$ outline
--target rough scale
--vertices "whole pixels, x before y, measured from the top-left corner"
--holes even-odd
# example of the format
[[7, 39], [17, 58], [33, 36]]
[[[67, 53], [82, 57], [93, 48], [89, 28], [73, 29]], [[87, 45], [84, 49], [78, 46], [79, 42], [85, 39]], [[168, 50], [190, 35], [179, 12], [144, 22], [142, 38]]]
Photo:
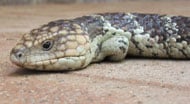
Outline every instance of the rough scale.
[[68, 20], [61, 20], [53, 21], [29, 32], [25, 34], [15, 47], [11, 50], [10, 58], [13, 63], [19, 66], [23, 67], [27, 69], [40, 70], [72, 70], [84, 68], [88, 65], [93, 62], [98, 62], [104, 60], [105, 58], [114, 61], [120, 61], [126, 58], [128, 55], [145, 57], [162, 58], [185, 59], [190, 59], [190, 18], [182, 16], [173, 16], [153, 14], [125, 13], [107, 13], [103, 14], [98, 14], [87, 16], [79, 17], [74, 19]]

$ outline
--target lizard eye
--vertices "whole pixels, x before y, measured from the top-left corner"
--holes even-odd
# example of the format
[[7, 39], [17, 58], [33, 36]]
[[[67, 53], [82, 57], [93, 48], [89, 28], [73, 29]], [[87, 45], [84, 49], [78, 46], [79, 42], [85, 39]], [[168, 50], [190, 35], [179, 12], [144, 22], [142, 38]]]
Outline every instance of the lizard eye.
[[49, 40], [47, 40], [43, 42], [42, 45], [42, 49], [45, 51], [47, 51], [51, 49], [53, 45], [53, 41]]

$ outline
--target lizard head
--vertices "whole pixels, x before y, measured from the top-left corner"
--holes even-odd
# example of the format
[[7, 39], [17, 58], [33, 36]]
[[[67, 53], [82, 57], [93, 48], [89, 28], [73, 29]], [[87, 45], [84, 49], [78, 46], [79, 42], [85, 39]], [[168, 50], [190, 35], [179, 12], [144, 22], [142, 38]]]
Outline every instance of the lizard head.
[[23, 36], [22, 38], [12, 50], [10, 56], [10, 60], [15, 64], [21, 67], [28, 68], [26, 69], [49, 70], [64, 70], [81, 68], [85, 66], [88, 62], [87, 58], [90, 53], [90, 41], [87, 34], [82, 27], [78, 24], [68, 20], [60, 20], [52, 22], [51, 22], [39, 28], [35, 29], [34, 29], [30, 32], [24, 35]]

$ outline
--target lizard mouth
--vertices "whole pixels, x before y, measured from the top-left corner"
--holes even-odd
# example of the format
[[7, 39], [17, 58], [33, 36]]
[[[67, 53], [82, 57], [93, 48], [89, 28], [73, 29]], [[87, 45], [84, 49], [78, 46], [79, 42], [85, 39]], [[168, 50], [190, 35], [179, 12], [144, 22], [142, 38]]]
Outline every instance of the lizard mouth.
[[59, 61], [65, 59], [65, 60], [69, 60], [71, 58], [78, 59], [76, 58], [84, 57], [84, 55], [80, 55], [78, 56], [70, 56], [57, 58], [47, 59], [38, 61], [30, 62], [31, 63], [28, 62], [24, 64], [29, 65], [41, 65], [54, 64]]
[[75, 69], [81, 67], [83, 67], [85, 65], [86, 59], [85, 55], [81, 55], [79, 56], [73, 56], [69, 57], [57, 58], [44, 60], [32, 62], [29, 63], [29, 62], [22, 64], [22, 67], [29, 69], [47, 70], [64, 70]]

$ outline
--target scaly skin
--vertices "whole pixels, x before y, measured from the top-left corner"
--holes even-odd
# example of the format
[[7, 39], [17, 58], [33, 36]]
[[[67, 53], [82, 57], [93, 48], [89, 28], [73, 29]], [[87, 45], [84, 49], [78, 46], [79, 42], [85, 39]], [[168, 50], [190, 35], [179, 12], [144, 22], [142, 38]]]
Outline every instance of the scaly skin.
[[80, 69], [85, 67], [91, 63], [101, 61], [106, 58], [112, 61], [120, 61], [124, 59], [127, 55], [148, 57], [161, 58], [186, 59], [190, 59], [190, 18], [181, 16], [172, 16], [153, 14], [140, 14], [134, 13], [130, 14], [120, 13], [106, 13], [104, 14], [98, 14], [89, 16], [85, 16], [77, 18], [70, 20], [61, 20], [53, 21], [39, 28], [35, 29], [28, 33], [23, 36], [21, 40], [12, 50], [10, 56], [11, 61], [15, 64], [19, 66], [23, 67], [27, 69], [40, 70], [71, 70]]

